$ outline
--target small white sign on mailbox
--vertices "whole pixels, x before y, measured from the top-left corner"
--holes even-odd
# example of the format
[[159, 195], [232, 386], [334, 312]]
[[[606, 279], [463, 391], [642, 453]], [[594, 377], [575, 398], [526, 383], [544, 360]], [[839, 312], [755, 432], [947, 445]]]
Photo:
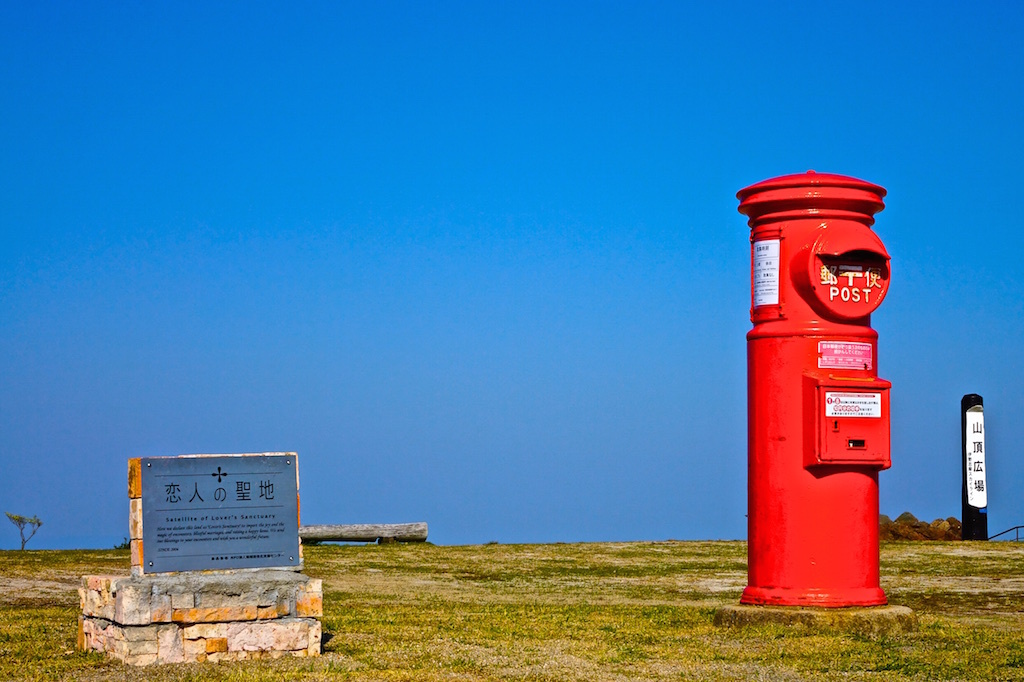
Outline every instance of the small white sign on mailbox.
[[881, 394], [872, 392], [850, 392], [828, 391], [825, 395], [825, 416], [830, 418], [835, 417], [882, 418], [882, 407]]
[[780, 239], [775, 239], [753, 242], [753, 306], [772, 305], [779, 305], [780, 267]]

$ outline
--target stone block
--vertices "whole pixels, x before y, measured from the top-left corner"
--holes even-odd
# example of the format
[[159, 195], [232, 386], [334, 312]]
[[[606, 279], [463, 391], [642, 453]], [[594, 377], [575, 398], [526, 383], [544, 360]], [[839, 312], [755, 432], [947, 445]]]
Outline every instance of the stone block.
[[[115, 637], [108, 637], [105, 642], [103, 650], [113, 655], [121, 660], [127, 659], [131, 654], [131, 650], [130, 645], [123, 640]], [[112, 633], [116, 634], [120, 631], [115, 628]]]
[[122, 659], [126, 664], [140, 666], [152, 665], [158, 662], [158, 657], [155, 652], [151, 654], [129, 654], [123, 657]]
[[195, 595], [193, 608], [213, 609], [231, 607], [247, 603], [258, 603], [256, 595], [239, 593], [233, 594], [226, 594], [231, 590], [219, 585], [212, 585]]
[[211, 584], [200, 592], [196, 592], [194, 607], [211, 609], [222, 608], [231, 608], [246, 605], [267, 606], [276, 604], [279, 600], [281, 593], [294, 595], [298, 593], [301, 586], [297, 584], [285, 585], [280, 589], [274, 586], [260, 585], [247, 585], [245, 579], [237, 578], [234, 584]]
[[304, 592], [296, 601], [295, 615], [299, 617], [313, 617], [318, 618], [323, 616], [323, 605], [322, 592], [309, 592]]
[[156, 639], [146, 639], [137, 641], [126, 641], [124, 644], [129, 656], [148, 655], [152, 654], [154, 656], [158, 654], [158, 643]]
[[273, 619], [278, 617], [277, 606], [260, 606], [257, 610], [257, 620], [264, 620]]
[[115, 605], [113, 597], [110, 592], [99, 592], [90, 590], [85, 593], [85, 603], [82, 610], [84, 614], [109, 620], [115, 620]]
[[82, 585], [79, 589], [80, 605], [82, 614], [86, 616], [92, 616], [110, 620], [114, 620], [114, 604], [111, 584], [112, 578], [108, 576], [83, 576]]
[[144, 560], [143, 543], [143, 539], [130, 539], [131, 557], [131, 565], [134, 566], [144, 567], [143, 560]]
[[79, 649], [83, 651], [88, 651], [93, 650], [93, 646], [96, 639], [96, 625], [94, 620], [85, 616], [80, 616], [79, 621], [79, 635], [78, 639]]
[[176, 663], [185, 661], [181, 628], [176, 625], [158, 627], [158, 633], [157, 637], [158, 645], [158, 656], [161, 663]]
[[185, 639], [182, 644], [184, 660], [192, 662], [202, 662], [207, 659], [205, 639]]
[[228, 641], [226, 637], [219, 637], [217, 638], [210, 638], [205, 640], [205, 645], [206, 653], [208, 654], [228, 651]]
[[142, 503], [141, 498], [134, 498], [129, 500], [129, 538], [132, 540], [141, 540], [143, 537], [143, 526]]
[[191, 592], [186, 592], [182, 593], [176, 593], [171, 595], [171, 607], [174, 609], [190, 609], [195, 608], [196, 604], [195, 593]]
[[296, 597], [294, 596], [285, 596], [280, 598], [277, 604], [277, 610], [280, 617], [294, 616], [296, 613]]
[[222, 637], [227, 637], [228, 623], [205, 623], [185, 626], [182, 631], [182, 635], [185, 640], [195, 640]]
[[228, 607], [212, 608], [173, 609], [171, 621], [181, 623], [197, 623], [212, 622], [256, 620], [258, 607], [252, 605]]
[[320, 656], [321, 652], [322, 636], [322, 623], [318, 620], [317, 620], [310, 624], [307, 652], [307, 656]]
[[170, 623], [173, 619], [172, 596], [165, 594], [153, 594], [151, 600], [151, 622], [156, 623]]
[[236, 661], [246, 659], [253, 659], [260, 658], [261, 652], [239, 652], [226, 651], [222, 652], [217, 652], [208, 654], [208, 662], [215, 663], [226, 661]]
[[141, 480], [141, 458], [132, 458], [128, 460], [128, 497], [131, 499], [141, 498], [142, 491]]
[[305, 619], [279, 619], [271, 621], [263, 621], [255, 623], [237, 623], [229, 626], [228, 633], [229, 651], [271, 651], [275, 650], [294, 651], [301, 649], [308, 649], [310, 636], [310, 623]]
[[125, 635], [123, 627], [116, 623], [106, 623], [103, 632], [105, 637], [108, 642], [121, 642], [125, 641]]
[[271, 590], [264, 590], [259, 593], [256, 600], [257, 605], [261, 607], [277, 606], [281, 598], [281, 591], [277, 589]]
[[112, 582], [117, 576], [101, 575], [94, 575], [92, 576], [85, 576], [83, 579], [83, 586], [90, 590], [100, 591], [109, 593], [112, 588]]
[[152, 622], [150, 603], [151, 591], [148, 585], [125, 581], [121, 581], [117, 590], [115, 602], [115, 615], [113, 620], [122, 625], [147, 625]]
[[[153, 652], [155, 652], [158, 633], [158, 627], [147, 626], [129, 627], [120, 628], [121, 634], [120, 638], [129, 643], [134, 644], [151, 643], [153, 646]], [[144, 647], [136, 653], [148, 653], [147, 649]]]

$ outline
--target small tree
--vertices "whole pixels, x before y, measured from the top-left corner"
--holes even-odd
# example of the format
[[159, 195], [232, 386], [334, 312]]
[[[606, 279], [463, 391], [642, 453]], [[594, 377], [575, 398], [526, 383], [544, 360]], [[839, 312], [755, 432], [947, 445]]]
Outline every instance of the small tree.
[[[12, 523], [18, 527], [21, 537], [21, 550], [24, 550], [27, 542], [31, 539], [42, 524], [42, 521], [37, 516], [27, 517], [8, 512], [4, 512]], [[26, 538], [26, 527], [31, 527], [31, 531]]]

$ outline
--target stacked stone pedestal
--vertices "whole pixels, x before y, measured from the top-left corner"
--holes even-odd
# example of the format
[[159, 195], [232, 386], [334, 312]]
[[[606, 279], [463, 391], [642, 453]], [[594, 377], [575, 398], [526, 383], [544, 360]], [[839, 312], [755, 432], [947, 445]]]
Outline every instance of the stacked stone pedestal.
[[189, 573], [131, 576], [85, 576], [79, 590], [82, 610], [79, 625], [79, 649], [105, 652], [129, 664], [141, 665], [161, 663], [215, 661], [285, 656], [317, 656], [321, 652], [322, 582], [292, 570], [233, 570], [221, 573]]

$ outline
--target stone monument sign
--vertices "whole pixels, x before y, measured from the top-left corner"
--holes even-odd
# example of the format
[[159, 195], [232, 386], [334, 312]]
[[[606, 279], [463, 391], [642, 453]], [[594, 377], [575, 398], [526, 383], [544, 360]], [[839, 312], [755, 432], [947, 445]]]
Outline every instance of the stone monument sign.
[[320, 655], [323, 581], [303, 575], [299, 538], [298, 464], [296, 453], [263, 453], [239, 455], [194, 455], [129, 459], [128, 475], [131, 576], [85, 576], [79, 590], [81, 603], [78, 644], [80, 649], [102, 651], [131, 664], [233, 660], [268, 657]]

